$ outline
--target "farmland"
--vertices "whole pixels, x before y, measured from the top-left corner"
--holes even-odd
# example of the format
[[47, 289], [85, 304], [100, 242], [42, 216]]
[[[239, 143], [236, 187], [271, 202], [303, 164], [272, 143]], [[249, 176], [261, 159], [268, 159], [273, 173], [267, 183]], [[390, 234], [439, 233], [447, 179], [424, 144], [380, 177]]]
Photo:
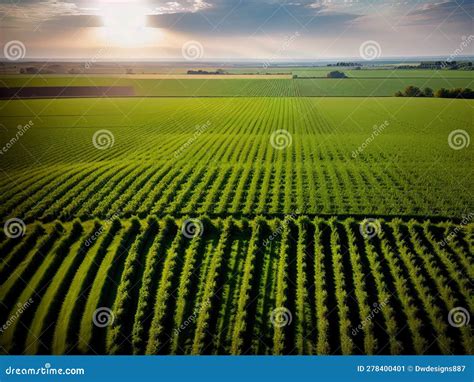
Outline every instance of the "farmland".
[[[453, 151], [447, 143], [449, 132], [456, 127], [468, 130], [472, 101], [379, 99], [373, 98], [369, 102], [356, 99], [319, 100], [307, 99], [239, 99], [147, 100], [96, 100], [93, 104], [86, 100], [42, 100], [11, 103], [4, 108], [4, 123], [34, 120], [34, 125], [20, 142], [28, 148], [16, 144], [2, 156], [2, 163], [7, 175], [0, 187], [2, 191], [1, 217], [21, 216], [25, 221], [80, 218], [105, 218], [111, 211], [143, 218], [151, 214], [287, 214], [292, 212], [331, 215], [392, 215], [459, 217], [472, 210], [472, 199], [466, 191], [473, 188], [473, 178], [464, 176], [469, 170], [473, 154], [467, 150]], [[99, 151], [92, 143], [94, 132], [107, 128], [114, 140], [113, 147]], [[272, 133], [280, 128], [289, 132], [292, 143], [285, 150], [276, 149], [271, 145]], [[387, 125], [376, 141], [355, 157], [354, 153], [370, 136], [374, 126]], [[443, 108], [443, 114], [433, 121], [431, 116]], [[16, 128], [5, 131], [6, 138], [14, 135]], [[85, 115], [80, 114], [86, 104], [89, 108]], [[17, 186], [13, 188], [9, 179], [14, 179]], [[385, 110], [394, 110], [396, 114], [387, 114]], [[451, 121], [450, 128], [445, 125], [446, 119]], [[41, 118], [35, 118], [34, 113], [41, 113]]]
[[455, 327], [446, 319], [458, 306], [473, 312], [474, 243], [472, 145], [453, 150], [452, 130], [472, 132], [473, 100], [388, 97], [408, 84], [423, 87], [472, 87], [472, 79], [449, 73], [444, 77], [427, 72], [420, 78], [330, 80], [324, 79], [139, 79], [104, 77], [3, 77], [2, 86], [61, 86], [68, 85], [134, 86], [138, 96], [155, 95], [159, 98], [48, 99], [1, 101], [0, 212], [2, 222], [20, 218], [20, 235], [0, 233], [0, 309], [9, 324], [0, 334], [0, 349], [5, 353], [24, 354], [469, 354], [474, 347], [474, 338], [469, 325]]
[[441, 75], [422, 73], [417, 75], [418, 71], [377, 71], [384, 73], [379, 76], [368, 70], [361, 74], [367, 77], [359, 77], [359, 71], [348, 71], [349, 79], [325, 79], [326, 72], [317, 71], [300, 72], [299, 76], [317, 77], [306, 79], [276, 79], [272, 78], [264, 79], [257, 77], [252, 79], [232, 78], [221, 76], [215, 79], [192, 77], [187, 79], [173, 78], [153, 78], [145, 79], [140, 76], [88, 76], [79, 75], [66, 77], [62, 76], [39, 76], [35, 77], [19, 76], [0, 77], [0, 85], [6, 87], [39, 86], [130, 86], [134, 87], [137, 96], [148, 97], [259, 97], [356, 97], [376, 97], [393, 96], [395, 92], [409, 85], [413, 85], [422, 88], [429, 87], [433, 89], [466, 87], [474, 88], [474, 79], [470, 72], [461, 71], [453, 74]]
[[[200, 216], [201, 234], [192, 237], [181, 234], [181, 220], [149, 218], [145, 220], [111, 219], [107, 221], [33, 224], [21, 243], [2, 242], [2, 252], [8, 247], [10, 254], [0, 267], [3, 283], [1, 291], [2, 315], [32, 298], [32, 304], [1, 337], [2, 345], [8, 352], [18, 353], [91, 354], [99, 353], [122, 354], [397, 354], [407, 353], [446, 354], [469, 352], [473, 345], [472, 333], [467, 326], [456, 330], [446, 323], [445, 316], [457, 305], [472, 307], [472, 244], [473, 224], [467, 227], [466, 233], [442, 248], [437, 244], [455, 225], [416, 220], [380, 219], [381, 232], [374, 238], [360, 236], [359, 221], [352, 219], [291, 218], [286, 220], [257, 218], [249, 220], [228, 218], [213, 220]], [[96, 309], [109, 305], [115, 313], [113, 323], [105, 328], [96, 326], [91, 319]], [[285, 306], [291, 316], [284, 310], [268, 320], [276, 306]], [[378, 313], [372, 321], [366, 319], [375, 309]], [[110, 320], [104, 310], [102, 320]], [[100, 229], [101, 235], [93, 236]]]

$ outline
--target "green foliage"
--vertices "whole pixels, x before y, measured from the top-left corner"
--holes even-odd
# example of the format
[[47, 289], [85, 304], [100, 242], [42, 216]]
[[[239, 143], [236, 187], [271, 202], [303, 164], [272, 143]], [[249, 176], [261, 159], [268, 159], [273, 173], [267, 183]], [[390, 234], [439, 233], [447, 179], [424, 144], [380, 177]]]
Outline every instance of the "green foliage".
[[427, 97], [448, 98], [474, 99], [474, 91], [469, 88], [455, 88], [451, 89], [441, 88], [433, 92], [432, 88], [426, 87], [422, 92], [417, 86], [410, 85], [405, 88], [404, 92], [398, 91], [395, 93], [395, 97]]
[[442, 98], [455, 98], [470, 99], [474, 99], [474, 91], [469, 88], [460, 88], [448, 89], [442, 88], [438, 90], [437, 90], [435, 94], [435, 97]]
[[344, 74], [348, 77], [357, 79], [349, 81], [328, 81], [327, 76], [331, 68], [298, 68], [294, 67], [286, 78], [262, 78], [262, 76], [252, 79], [233, 76], [214, 78], [200, 78], [181, 79], [162, 77], [143, 79], [95, 76], [0, 76], [0, 86], [12, 87], [39, 86], [134, 86], [136, 96], [150, 96], [171, 97], [175, 96], [202, 97], [269, 96], [273, 97], [314, 96], [361, 96], [372, 97], [391, 96], [399, 89], [403, 89], [410, 84], [422, 88], [427, 86], [433, 89], [439, 89], [448, 83], [454, 87], [472, 87], [473, 79], [469, 72], [457, 71], [411, 70], [365, 69], [344, 69]]
[[[23, 191], [14, 193], [9, 182], [0, 182], [0, 217], [20, 216], [27, 221], [60, 219], [67, 222], [76, 217], [87, 220], [112, 216], [146, 218], [152, 215], [210, 213], [270, 213], [337, 214], [428, 215], [459, 216], [473, 206], [472, 199], [462, 190], [474, 188], [474, 178], [465, 176], [472, 160], [472, 151], [462, 149], [454, 155], [449, 145], [440, 145], [453, 129], [465, 129], [471, 119], [469, 102], [463, 100], [455, 101], [416, 97], [408, 99], [385, 98], [374, 101], [356, 98], [339, 99], [285, 98], [235, 98], [231, 103], [222, 99], [162, 99], [142, 100], [141, 104], [129, 99], [114, 101], [121, 110], [136, 110], [130, 116], [130, 126], [124, 128], [113, 118], [117, 111], [101, 100], [91, 106], [82, 100], [52, 101], [63, 114], [76, 115], [84, 108], [92, 107], [86, 116], [89, 127], [74, 128], [75, 119], [67, 116], [54, 118], [46, 116], [24, 135], [20, 144], [15, 145], [1, 157], [6, 179], [13, 178]], [[97, 150], [92, 143], [93, 133], [106, 122], [115, 138], [114, 146], [106, 150]], [[290, 132], [292, 143], [285, 150], [275, 150], [269, 142], [276, 125]], [[383, 125], [385, 117], [388, 125], [354, 160], [350, 154], [364, 144], [374, 133], [373, 126]], [[176, 159], [174, 153], [194, 137], [196, 127], [209, 121], [209, 125]], [[444, 182], [442, 168], [428, 165], [442, 156], [444, 166], [457, 182]], [[412, 202], [406, 203], [406, 191], [424, 175], [425, 187], [418, 187]], [[29, 109], [17, 103], [15, 110], [9, 103], [4, 109], [5, 113], [28, 117]], [[40, 113], [43, 100], [33, 103], [27, 102], [32, 111]], [[21, 117], [9, 118], [4, 122], [7, 126]], [[41, 167], [34, 161], [34, 157], [42, 157]], [[183, 111], [170, 118], [176, 107]], [[423, 133], [424, 126], [429, 126], [430, 134]], [[439, 119], [432, 116], [443, 109]], [[354, 117], [348, 119], [341, 108]], [[386, 114], [386, 110], [394, 110], [393, 115]], [[385, 168], [388, 161], [395, 165]], [[55, 112], [47, 108], [44, 113]]]
[[347, 78], [346, 74], [344, 72], [338, 71], [331, 71], [325, 76], [328, 78]]
[[[1, 157], [5, 177], [0, 181], [0, 216], [4, 221], [13, 216], [24, 219], [28, 230], [20, 241], [0, 236], [0, 252], [5, 255], [0, 265], [1, 317], [14, 317], [19, 306], [32, 297], [35, 301], [0, 338], [0, 347], [9, 353], [131, 354], [423, 354], [427, 352], [466, 354], [474, 347], [470, 327], [452, 328], [445, 320], [452, 307], [463, 306], [473, 311], [473, 222], [460, 226], [458, 217], [474, 208], [468, 190], [474, 187], [473, 178], [466, 175], [471, 168], [472, 150], [452, 150], [445, 140], [453, 129], [466, 129], [472, 122], [472, 96], [465, 73], [446, 73], [454, 89], [440, 89], [447, 79], [429, 71], [400, 70], [381, 84], [389, 70], [344, 70], [357, 81], [327, 81], [325, 69], [294, 70], [299, 81], [288, 79], [248, 80], [186, 80], [186, 87], [174, 80], [140, 81], [140, 94], [173, 95], [241, 96], [231, 98], [191, 98], [0, 101], [4, 135], [9, 138], [19, 124], [35, 117], [35, 125]], [[383, 231], [372, 239], [361, 237], [357, 220], [341, 216], [378, 216]], [[94, 132], [107, 126], [116, 141], [108, 150], [98, 150], [91, 142]], [[91, 319], [99, 307], [111, 308], [114, 320], [110, 325], [99, 329]], [[414, 98], [310, 98], [314, 95], [389, 95], [411, 84], [405, 91], [395, 94]], [[180, 225], [188, 218], [202, 221], [203, 234], [185, 238]], [[277, 308], [290, 310], [292, 322], [281, 327], [271, 322], [271, 313]], [[270, 142], [277, 128], [289, 133], [291, 144], [279, 151]], [[34, 78], [31, 82], [61, 83], [62, 77]], [[108, 84], [111, 79], [97, 77], [97, 83]], [[23, 80], [8, 77], [6, 85]], [[454, 229], [458, 234], [451, 240], [445, 240]], [[374, 314], [374, 303], [384, 305]], [[407, 221], [406, 215], [424, 217]], [[296, 215], [290, 223], [282, 217]]]
[[417, 87], [415, 86], [410, 85], [406, 87], [404, 91], [404, 96], [407, 97], [420, 97], [424, 95], [422, 91]]
[[432, 89], [428, 87], [426, 87], [425, 89], [424, 87], [423, 93], [425, 97], [432, 97], [434, 96], [433, 89]]
[[[446, 321], [447, 313], [457, 305], [472, 309], [472, 289], [468, 275], [471, 271], [468, 246], [463, 234], [472, 235], [474, 227], [472, 222], [463, 227], [464, 233], [443, 247], [438, 244], [447, 229], [452, 230], [451, 222], [434, 223], [427, 220], [381, 220], [381, 232], [374, 238], [365, 238], [360, 235], [358, 221], [300, 217], [295, 223], [258, 217], [249, 221], [234, 219], [217, 220], [201, 217], [205, 229], [203, 235], [190, 239], [183, 237], [178, 220], [167, 217], [162, 219], [151, 218], [147, 221], [125, 220], [111, 222], [46, 224], [37, 233], [37, 246], [27, 246], [24, 262], [15, 265], [17, 271], [35, 287], [36, 294], [23, 283], [15, 284], [15, 294], [7, 294], [3, 300], [9, 308], [5, 315], [11, 315], [30, 297], [35, 301], [0, 338], [0, 344], [7, 350], [34, 354], [51, 352], [62, 354], [67, 351], [77, 353], [136, 354], [285, 354], [290, 351], [303, 354], [376, 354], [380, 352], [392, 354], [422, 354], [434, 346], [441, 353], [463, 354], [471, 349], [474, 339], [469, 327], [451, 328]], [[93, 312], [100, 306], [110, 306], [115, 320], [107, 326], [99, 329], [92, 323]], [[285, 308], [291, 311], [292, 321], [282, 326], [275, 325], [270, 318], [275, 308]], [[104, 232], [86, 249], [85, 240], [101, 226]], [[265, 247], [261, 242], [277, 227], [283, 227]], [[45, 246], [45, 240], [59, 232], [54, 245]], [[40, 247], [45, 257], [38, 261], [33, 255]], [[123, 271], [112, 271], [116, 262], [123, 262]], [[129, 248], [125, 258], [119, 256], [121, 247]], [[117, 291], [111, 296], [110, 286], [117, 284]], [[114, 305], [108, 305], [106, 296], [113, 297]], [[30, 274], [21, 269], [31, 264]], [[23, 326], [30, 328], [26, 336]], [[349, 309], [355, 303], [356, 311]]]

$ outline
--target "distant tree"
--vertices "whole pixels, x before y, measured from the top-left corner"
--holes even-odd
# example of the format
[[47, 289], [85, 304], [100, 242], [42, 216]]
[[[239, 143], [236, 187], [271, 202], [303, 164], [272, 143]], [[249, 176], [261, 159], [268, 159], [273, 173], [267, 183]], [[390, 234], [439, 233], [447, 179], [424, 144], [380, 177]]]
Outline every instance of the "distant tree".
[[36, 67], [28, 67], [25, 69], [25, 73], [30, 74], [35, 74], [39, 73], [39, 69]]
[[297, 79], [298, 77], [297, 73], [296, 75], [295, 73], [292, 77], [293, 79]]
[[472, 89], [468, 88], [459, 88], [449, 89], [441, 88], [435, 92], [435, 97], [442, 98], [457, 98], [470, 99], [474, 99], [474, 92]]
[[423, 95], [423, 94], [419, 88], [415, 86], [410, 85], [405, 88], [404, 95], [407, 97], [419, 97]]
[[456, 88], [449, 90], [449, 98], [461, 98], [464, 89], [462, 88]]
[[474, 91], [472, 89], [468, 88], [464, 88], [461, 93], [461, 97], [465, 99], [474, 99]]
[[403, 97], [404, 96], [402, 92], [401, 91], [397, 91], [395, 94], [396, 97]]
[[218, 69], [215, 71], [207, 71], [199, 69], [200, 70], [188, 70], [187, 73], [189, 75], [219, 75], [228, 74], [227, 72], [222, 69]]
[[433, 94], [433, 89], [432, 89], [428, 87], [426, 87], [423, 92], [425, 97], [433, 97], [434, 93]]
[[332, 71], [328, 73], [326, 77], [329, 78], [347, 78], [347, 75], [346, 77], [345, 73], [338, 71]]
[[443, 88], [439, 89], [435, 92], [435, 97], [440, 98], [448, 98], [449, 94], [449, 91], [447, 89]]

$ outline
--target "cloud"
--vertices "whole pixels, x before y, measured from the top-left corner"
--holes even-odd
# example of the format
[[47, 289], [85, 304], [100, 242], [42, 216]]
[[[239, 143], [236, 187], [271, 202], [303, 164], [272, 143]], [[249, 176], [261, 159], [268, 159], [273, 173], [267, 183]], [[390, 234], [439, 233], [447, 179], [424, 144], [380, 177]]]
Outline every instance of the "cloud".
[[438, 25], [446, 23], [470, 24], [472, 29], [472, 25], [474, 14], [474, 0], [457, 0], [455, 1], [445, 1], [425, 4], [412, 11], [407, 14], [404, 20], [404, 24], [409, 25]]
[[103, 26], [103, 22], [101, 17], [96, 15], [68, 15], [66, 16], [57, 16], [43, 22], [42, 27], [45, 28], [49, 27], [58, 28], [90, 28], [101, 27]]
[[300, 30], [325, 32], [329, 29], [336, 30], [360, 16], [356, 14], [340, 12], [324, 4], [317, 4], [312, 1], [301, 1], [297, 3], [290, 2], [245, 0], [231, 1], [220, 1], [213, 2], [213, 4], [196, 12], [179, 12], [168, 14], [157, 14], [148, 16], [148, 26], [162, 28], [184, 33], [195, 33], [207, 35], [212, 34], [260, 34], [283, 33]]
[[19, 18], [23, 18], [27, 19], [31, 18], [38, 19], [44, 19], [55, 16], [64, 15], [76, 14], [80, 13], [77, 4], [73, 2], [56, 0], [36, 1], [31, 0], [15, 2], [10, 1], [0, 0], [0, 13], [5, 16]]
[[211, 8], [213, 5], [203, 0], [186, 0], [184, 1], [172, 1], [160, 2], [153, 7], [152, 12], [154, 14], [162, 14], [185, 13], [192, 13], [204, 10], [204, 9]]
[[[147, 14], [147, 32], [156, 37], [149, 44], [149, 56], [156, 57], [179, 54], [181, 44], [187, 40], [196, 39], [204, 44], [210, 57], [256, 57], [272, 55], [279, 50], [286, 38], [298, 32], [300, 36], [283, 52], [285, 57], [298, 57], [321, 56], [332, 57], [357, 56], [360, 44], [367, 40], [377, 40], [383, 47], [384, 56], [410, 54], [443, 54], [452, 50], [452, 46], [472, 30], [472, 19], [474, 12], [474, 0], [402, 0], [398, 2], [391, 0], [170, 0], [136, 0], [132, 2]], [[103, 15], [111, 9], [133, 3], [125, 0], [0, 0], [0, 33], [2, 40], [19, 39], [28, 46], [28, 52], [40, 55], [78, 56], [83, 48], [89, 46], [99, 47], [102, 37]], [[138, 53], [145, 55], [145, 51], [137, 46], [135, 51], [128, 47], [130, 55]], [[72, 41], [70, 36], [77, 36], [77, 40]]]
[[37, 26], [47, 20], [81, 14], [75, 3], [66, 1], [57, 1], [53, 0], [41, 1], [25, 0], [20, 2], [14, 3], [10, 1], [0, 0], [0, 19], [1, 29], [30, 29], [35, 30]]

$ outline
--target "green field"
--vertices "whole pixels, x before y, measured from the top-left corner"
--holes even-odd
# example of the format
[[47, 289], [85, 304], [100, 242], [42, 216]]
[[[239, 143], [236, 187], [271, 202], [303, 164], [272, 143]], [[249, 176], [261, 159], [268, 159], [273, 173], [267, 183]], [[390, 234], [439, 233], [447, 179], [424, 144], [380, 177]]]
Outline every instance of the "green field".
[[[329, 79], [325, 78], [305, 79], [210, 79], [201, 79], [197, 78], [181, 79], [158, 78], [154, 79], [135, 79], [131, 76], [118, 76], [114, 77], [100, 76], [37, 76], [33, 77], [23, 76], [0, 77], [0, 86], [4, 87], [43, 86], [133, 86], [136, 96], [183, 97], [238, 97], [339, 97], [343, 96], [376, 97], [392, 96], [398, 91], [410, 85], [422, 88], [429, 87], [435, 90], [442, 88], [474, 88], [474, 77], [468, 71], [460, 71], [454, 75], [442, 77], [435, 75], [430, 76], [426, 74], [408, 70], [402, 72], [407, 74], [402, 77], [386, 70], [386, 77], [378, 77], [369, 71], [366, 77], [358, 78], [359, 73], [351, 78], [343, 79]], [[321, 76], [310, 72], [304, 72], [300, 75], [311, 76]], [[351, 71], [348, 75], [353, 76]]]
[[[295, 74], [302, 77], [325, 77], [330, 71], [337, 70], [343, 71], [348, 77], [371, 78], [402, 78], [409, 77], [432, 78], [450, 79], [457, 78], [468, 78], [472, 79], [473, 75], [472, 72], [463, 70], [440, 70], [418, 69], [394, 69], [388, 65], [386, 68], [380, 65], [372, 68], [366, 67], [356, 70], [349, 67], [341, 67], [335, 66], [329, 67], [325, 66], [315, 67], [296, 67], [292, 66], [272, 67], [264, 67], [263, 65], [259, 67], [237, 68], [225, 69], [229, 74], [273, 74], [280, 73]], [[204, 68], [204, 70], [210, 71], [214, 71], [218, 69], [216, 66], [211, 68]], [[178, 72], [169, 72], [175, 74], [184, 74], [187, 70], [183, 70]], [[167, 73], [165, 70], [161, 72]]]
[[[201, 99], [37, 100], [11, 102], [3, 105], [4, 125], [14, 127], [18, 122], [34, 120], [34, 127], [2, 157], [2, 167], [6, 174], [1, 189], [1, 216], [23, 216], [27, 221], [60, 219], [104, 217], [111, 211], [120, 211], [127, 216], [200, 213], [217, 214], [286, 214], [290, 213], [354, 215], [401, 215], [458, 217], [474, 208], [469, 192], [474, 186], [473, 178], [464, 176], [469, 172], [473, 158], [470, 150], [453, 151], [448, 144], [448, 135], [452, 129], [469, 129], [474, 103], [470, 101], [429, 99], [356, 99], [267, 98], [211, 99]], [[108, 129], [114, 137], [114, 146], [106, 150], [97, 150], [91, 142], [96, 129]], [[272, 133], [279, 129], [288, 130], [293, 141], [287, 149], [277, 150], [271, 144]], [[351, 154], [370, 137], [374, 126], [387, 125], [383, 132], [354, 159]], [[14, 135], [15, 127], [4, 131], [4, 138]], [[197, 126], [204, 126], [204, 131], [194, 140]], [[100, 187], [105, 180], [114, 187]]]
[[[9, 325], [0, 332], [0, 352], [24, 354], [469, 354], [474, 347], [474, 337], [469, 325], [454, 327], [448, 319], [454, 309], [473, 311], [474, 247], [472, 145], [451, 139], [453, 130], [472, 135], [474, 100], [387, 97], [408, 84], [424, 87], [472, 87], [467, 78], [440, 77], [433, 71], [433, 78], [336, 80], [231, 79], [139, 80], [100, 77], [4, 77], [3, 86], [22, 86], [97, 85], [133, 85], [138, 95], [155, 95], [163, 97], [13, 100], [0, 101], [0, 217], [5, 225], [0, 237], [0, 312]], [[20, 235], [7, 235], [8, 219], [20, 219]], [[350, 95], [354, 97], [310, 97], [323, 95]]]
[[[380, 220], [382, 233], [374, 239], [364, 239], [359, 233], [359, 222], [353, 219], [292, 218], [284, 220], [258, 218], [254, 220], [226, 218], [212, 221], [201, 217], [202, 234], [190, 239], [181, 234], [181, 220], [150, 218], [146, 221], [118, 220], [30, 225], [22, 243], [1, 243], [2, 253], [8, 247], [9, 255], [1, 265], [0, 273], [4, 282], [1, 289], [2, 316], [32, 298], [32, 304], [0, 338], [3, 349], [11, 353], [43, 354], [297, 354], [464, 354], [472, 349], [474, 339], [468, 325], [454, 330], [444, 319], [450, 310], [460, 305], [473, 309], [471, 288], [473, 223], [466, 228], [466, 236], [460, 236], [441, 249], [437, 243], [456, 225], [423, 221]], [[96, 326], [91, 318], [96, 309], [109, 306], [115, 314], [112, 325], [102, 328]], [[272, 311], [283, 306], [293, 314], [277, 316], [282, 323], [291, 320], [291, 325], [272, 324]], [[380, 310], [373, 320], [366, 319], [374, 309]], [[101, 234], [88, 245], [88, 241], [99, 229]], [[49, 254], [42, 258], [46, 246]]]

